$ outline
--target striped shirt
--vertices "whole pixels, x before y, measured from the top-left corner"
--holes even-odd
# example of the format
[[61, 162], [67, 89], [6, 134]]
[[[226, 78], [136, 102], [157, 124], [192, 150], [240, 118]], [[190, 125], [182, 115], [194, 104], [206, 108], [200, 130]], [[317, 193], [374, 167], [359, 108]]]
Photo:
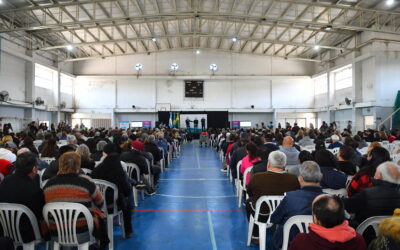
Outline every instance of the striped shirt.
[[[89, 209], [92, 212], [95, 229], [99, 227], [99, 218], [105, 218], [105, 217], [101, 210], [104, 201], [100, 191], [97, 188], [93, 181], [88, 177], [84, 175], [72, 174], [60, 174], [48, 180], [43, 190], [46, 203], [55, 202], [65, 202], [80, 203]], [[78, 242], [82, 243], [89, 240], [89, 236], [87, 232], [87, 225], [83, 215], [78, 218], [77, 225]], [[53, 220], [49, 218], [50, 223], [49, 227], [52, 237], [57, 237], [57, 233], [56, 226]]]

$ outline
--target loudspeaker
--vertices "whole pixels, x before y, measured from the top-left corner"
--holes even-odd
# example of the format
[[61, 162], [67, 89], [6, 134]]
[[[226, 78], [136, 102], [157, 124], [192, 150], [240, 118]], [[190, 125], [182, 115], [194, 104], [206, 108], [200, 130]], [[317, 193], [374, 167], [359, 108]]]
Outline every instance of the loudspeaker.
[[254, 109], [254, 105], [251, 105], [251, 108]]
[[132, 108], [135, 109], [137, 107], [134, 105], [132, 105]]

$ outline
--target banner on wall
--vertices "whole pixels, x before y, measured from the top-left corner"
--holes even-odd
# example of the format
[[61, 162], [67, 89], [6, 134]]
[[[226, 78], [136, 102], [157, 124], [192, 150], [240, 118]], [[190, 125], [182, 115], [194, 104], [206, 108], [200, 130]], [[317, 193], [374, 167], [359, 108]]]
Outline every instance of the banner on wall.
[[240, 129], [240, 121], [233, 121], [231, 122], [232, 126], [231, 124], [232, 128], [233, 129]]
[[143, 121], [143, 128], [151, 128], [151, 121]]
[[128, 121], [120, 121], [119, 123], [119, 127], [122, 129], [129, 129], [130, 122]]

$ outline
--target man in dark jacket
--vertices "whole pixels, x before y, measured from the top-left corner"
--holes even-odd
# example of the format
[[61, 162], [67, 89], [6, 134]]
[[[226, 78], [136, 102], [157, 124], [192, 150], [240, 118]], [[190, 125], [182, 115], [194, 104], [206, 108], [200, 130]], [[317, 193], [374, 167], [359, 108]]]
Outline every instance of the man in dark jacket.
[[352, 147], [344, 145], [345, 146], [340, 147], [340, 150], [338, 154], [338, 164], [337, 169], [343, 172], [348, 175], [353, 175], [357, 172], [356, 167], [350, 160], [354, 154], [354, 151]]
[[348, 221], [345, 219], [345, 215], [343, 203], [339, 197], [325, 194], [322, 194], [315, 198], [312, 205], [312, 211], [314, 223], [309, 224], [309, 233], [300, 233], [296, 235], [295, 239], [291, 242], [289, 250], [301, 250], [305, 249], [310, 250], [329, 250], [333, 249], [340, 250], [367, 250], [366, 244], [362, 236], [357, 233], [353, 228], [348, 225]]
[[[37, 167], [38, 165], [36, 155], [30, 152], [26, 152], [21, 154], [17, 157], [15, 173], [6, 177], [0, 185], [0, 202], [20, 204], [24, 205], [32, 211], [39, 223], [43, 220], [42, 211], [44, 204], [44, 198], [43, 193], [38, 184], [33, 180], [37, 173]], [[24, 242], [30, 242], [35, 240], [33, 229], [27, 217], [23, 216], [21, 219], [19, 229]]]
[[[285, 197], [271, 216], [271, 223], [272, 223], [278, 226], [273, 236], [273, 249], [281, 249], [283, 240], [283, 226], [290, 217], [298, 215], [311, 215], [312, 213], [311, 209], [312, 201], [319, 195], [323, 193], [319, 183], [321, 181], [322, 175], [318, 164], [312, 161], [305, 161], [300, 167], [300, 172], [299, 181], [301, 189], [295, 191], [287, 192]], [[299, 232], [294, 226], [290, 232], [289, 241]]]
[[148, 174], [148, 169], [145, 156], [142, 153], [135, 149], [130, 149], [130, 150], [126, 152], [122, 152], [121, 156], [120, 157], [121, 161], [128, 163], [134, 163], [139, 167], [141, 174]]
[[274, 151], [279, 150], [279, 148], [273, 141], [273, 135], [271, 134], [264, 134], [262, 137], [262, 138], [264, 142], [265, 143], [261, 146], [264, 147], [271, 152]]
[[395, 209], [400, 207], [400, 167], [392, 162], [385, 162], [378, 166], [373, 181], [374, 186], [366, 188], [349, 198], [344, 200], [346, 211], [350, 213], [354, 213], [356, 222], [360, 223], [366, 219], [373, 216], [392, 215], [394, 210]]
[[237, 146], [235, 150], [235, 145], [232, 146], [231, 153], [232, 153], [230, 163], [230, 169], [232, 170], [231, 172], [233, 179], [237, 178], [238, 174], [236, 170], [237, 168], [237, 163], [243, 159], [247, 154], [247, 152], [245, 148], [245, 146], [248, 142], [249, 141], [247, 136], [242, 136], [241, 134], [241, 138], [240, 141], [236, 144]]
[[147, 140], [144, 145], [144, 151], [147, 152], [151, 153], [153, 157], [154, 164], [158, 164], [162, 156], [161, 157], [161, 153], [156, 143], [155, 136], [153, 135], [149, 135], [151, 136], [148, 136]]

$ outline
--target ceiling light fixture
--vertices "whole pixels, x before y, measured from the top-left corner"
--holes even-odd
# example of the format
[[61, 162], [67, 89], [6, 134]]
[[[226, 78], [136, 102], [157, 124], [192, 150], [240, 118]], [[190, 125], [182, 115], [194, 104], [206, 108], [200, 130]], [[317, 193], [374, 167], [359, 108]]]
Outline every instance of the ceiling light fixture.
[[[68, 51], [72, 51], [74, 49], [73, 45], [67, 45], [66, 48]], [[2, 0], [0, 0], [0, 1], [1, 1]]]
[[238, 40], [237, 37], [233, 37], [232, 40], [232, 42], [236, 42]]
[[316, 45], [313, 47], [315, 51], [318, 51], [320, 48], [320, 46], [318, 45]]
[[211, 63], [209, 67], [210, 71], [212, 71], [214, 74], [216, 72], [218, 68], [216, 64], [214, 62], [212, 65]]
[[201, 53], [200, 50], [196, 50], [196, 54], [200, 54]]
[[143, 67], [142, 64], [138, 63], [135, 65], [136, 72], [137, 70], [138, 72], [142, 70]]
[[177, 71], [179, 69], [179, 65], [176, 63], [172, 63], [170, 67], [171, 71]]
[[154, 37], [153, 37], [150, 39], [154, 42], [156, 42], [158, 40]]
[[387, 0], [386, 3], [386, 5], [390, 6], [394, 4], [395, 2], [395, 0]]

